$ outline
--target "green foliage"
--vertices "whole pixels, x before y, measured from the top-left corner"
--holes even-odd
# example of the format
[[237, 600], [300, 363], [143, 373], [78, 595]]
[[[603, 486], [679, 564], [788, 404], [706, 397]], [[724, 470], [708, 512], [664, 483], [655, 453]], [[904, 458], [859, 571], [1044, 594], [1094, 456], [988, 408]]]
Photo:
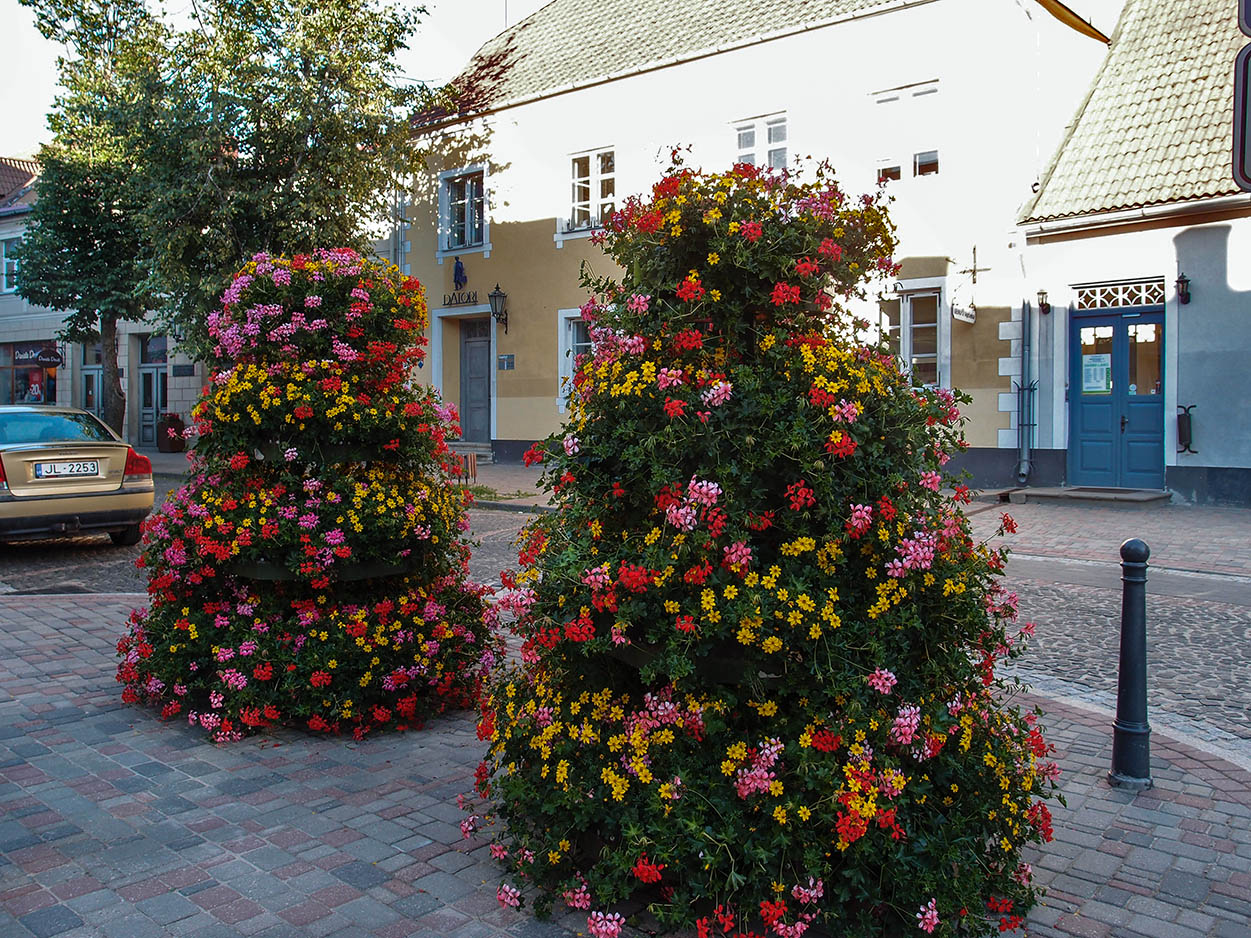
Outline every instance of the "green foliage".
[[334, 0], [313, 4], [282, 0], [208, 0], [193, 7], [193, 28], [171, 37], [162, 52], [161, 68], [148, 76], [148, 85], [133, 103], [134, 155], [140, 166], [154, 282], [169, 296], [171, 314], [198, 352], [206, 351], [205, 319], [235, 270], [254, 253], [345, 245], [363, 249], [391, 217], [393, 195], [410, 172], [413, 160], [408, 115], [429, 95], [424, 88], [403, 82], [394, 58], [413, 31], [422, 8], [385, 7], [371, 0]]
[[127, 70], [144, 59], [156, 35], [157, 27], [139, 3], [52, 2], [33, 4], [40, 29], [48, 37], [68, 44], [75, 58], [59, 61], [62, 91], [49, 118], [54, 141], [40, 149], [36, 199], [17, 255], [20, 265], [19, 293], [29, 302], [66, 312], [61, 337], [74, 342], [101, 341], [104, 367], [103, 404], [106, 420], [120, 431], [125, 403], [118, 379], [116, 328], [119, 321], [141, 321], [153, 303], [143, 259], [145, 242], [135, 168], [126, 140], [127, 129], [116, 120], [126, 101]]
[[[598, 279], [585, 309], [594, 353], [578, 363], [565, 431], [536, 447], [558, 510], [531, 525], [523, 540], [523, 571], [499, 603], [516, 613], [523, 665], [499, 677], [486, 700], [480, 733], [492, 747], [478, 777], [503, 826], [495, 846], [518, 878], [537, 887], [540, 910], [556, 899], [594, 912], [587, 925], [597, 938], [612, 938], [619, 924], [607, 909], [626, 898], [644, 901], [663, 922], [729, 932], [755, 928], [792, 938], [819, 924], [839, 934], [980, 934], [998, 931], [986, 908], [1022, 916], [1038, 895], [1019, 859], [1022, 845], [1051, 837], [1048, 810], [1055, 770], [1039, 728], [1003, 697], [1012, 686], [994, 675], [995, 662], [1022, 652], [1014, 599], [997, 586], [1003, 554], [973, 540], [959, 500], [941, 493], [943, 464], [961, 445], [958, 392], [915, 386], [886, 348], [855, 339], [864, 328], [839, 309], [873, 271], [892, 272], [893, 229], [877, 199], [849, 200], [824, 168], [807, 185], [741, 165], [720, 176], [674, 168], [644, 201], [633, 200], [613, 218], [603, 241], [627, 273], [621, 284]], [[508, 883], [500, 900], [520, 900]]]

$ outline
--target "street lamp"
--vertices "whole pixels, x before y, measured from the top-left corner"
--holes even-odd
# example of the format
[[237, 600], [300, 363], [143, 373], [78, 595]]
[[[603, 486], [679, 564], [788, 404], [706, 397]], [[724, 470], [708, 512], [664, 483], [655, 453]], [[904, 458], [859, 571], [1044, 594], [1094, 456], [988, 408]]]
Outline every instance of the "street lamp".
[[495, 289], [488, 294], [488, 298], [490, 307], [491, 314], [495, 321], [503, 325], [506, 335], [508, 331], [508, 319], [506, 306], [507, 294], [501, 290], [497, 282]]

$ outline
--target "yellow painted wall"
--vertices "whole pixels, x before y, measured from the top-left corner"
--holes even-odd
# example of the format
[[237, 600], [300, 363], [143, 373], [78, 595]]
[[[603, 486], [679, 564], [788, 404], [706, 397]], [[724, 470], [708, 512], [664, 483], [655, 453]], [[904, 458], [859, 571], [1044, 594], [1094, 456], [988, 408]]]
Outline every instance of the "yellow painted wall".
[[998, 338], [998, 325], [1010, 319], [1011, 310], [1006, 307], [977, 307], [975, 323], [951, 322], [951, 379], [953, 386], [971, 395], [974, 401], [961, 408], [969, 420], [965, 427], [965, 436], [972, 447], [994, 447], [998, 446], [997, 431], [1010, 425], [1010, 415], [998, 411], [998, 393], [1011, 390], [1011, 377], [998, 375], [999, 359], [1008, 355], [1011, 343]]

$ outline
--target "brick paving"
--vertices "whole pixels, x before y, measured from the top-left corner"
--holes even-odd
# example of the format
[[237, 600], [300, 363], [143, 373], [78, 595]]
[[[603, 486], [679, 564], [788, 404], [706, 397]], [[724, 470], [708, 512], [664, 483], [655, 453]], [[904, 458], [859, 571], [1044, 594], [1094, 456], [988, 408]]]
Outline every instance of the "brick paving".
[[[374, 737], [361, 743], [284, 732], [218, 748], [178, 723], [161, 724], [149, 711], [121, 705], [113, 675], [113, 644], [135, 596], [0, 596], [0, 934], [7, 938], [97, 938], [280, 936], [444, 936], [448, 938], [562, 938], [586, 927], [578, 912], [545, 923], [497, 904], [499, 873], [482, 843], [460, 837], [456, 795], [467, 790], [482, 749], [468, 714], [442, 717], [420, 733]], [[1245, 936], [1251, 931], [1251, 776], [1226, 760], [1158, 733], [1153, 738], [1154, 789], [1136, 796], [1110, 789], [1103, 780], [1111, 756], [1107, 713], [1040, 699], [1063, 768], [1068, 808], [1056, 807], [1056, 841], [1030, 858], [1052, 894], [1030, 918], [1031, 934], [1046, 936]]]

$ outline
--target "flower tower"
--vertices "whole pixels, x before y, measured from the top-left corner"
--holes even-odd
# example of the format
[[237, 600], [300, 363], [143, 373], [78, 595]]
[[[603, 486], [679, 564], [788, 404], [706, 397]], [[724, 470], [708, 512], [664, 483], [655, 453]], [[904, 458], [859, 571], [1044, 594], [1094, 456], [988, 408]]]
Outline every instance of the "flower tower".
[[1013, 598], [996, 585], [1004, 553], [974, 541], [961, 507], [968, 489], [946, 493], [943, 465], [962, 444], [957, 392], [915, 385], [886, 346], [861, 341], [868, 328], [842, 311], [874, 273], [892, 274], [893, 230], [876, 196], [848, 200], [823, 166], [808, 183], [742, 165], [716, 176], [674, 167], [651, 192], [614, 215], [601, 241], [625, 273], [622, 281], [594, 280], [584, 314], [594, 351], [577, 363], [567, 428], [536, 447], [557, 511], [532, 523], [523, 538], [522, 569], [500, 601], [516, 618], [523, 662], [492, 680], [478, 730], [490, 750], [476, 777], [496, 834], [492, 850], [509, 868], [499, 901], [585, 909], [595, 938], [613, 938], [623, 923], [619, 902], [643, 904], [664, 923], [697, 927], [699, 933], [796, 937], [817, 926], [839, 935], [980, 934], [1016, 926], [1037, 896], [1020, 848], [1051, 837], [1048, 807], [1057, 771], [1034, 714], [1022, 715], [994, 668], [1023, 649]]
[[118, 647], [124, 700], [153, 704], [165, 718], [183, 718], [222, 742], [279, 723], [330, 732], [350, 730], [359, 738], [374, 728], [419, 726], [433, 712], [472, 705], [501, 648], [484, 617], [482, 590], [467, 581], [466, 496], [447, 479], [455, 458], [444, 441], [457, 419], [432, 390], [411, 384], [409, 370], [421, 360], [428, 314], [422, 286], [415, 280], [345, 249], [287, 258], [258, 255], [235, 278], [207, 325], [215, 346], [211, 384], [193, 412], [198, 439], [189, 481], [148, 520], [140, 565], [149, 569], [150, 609], [135, 612]]

